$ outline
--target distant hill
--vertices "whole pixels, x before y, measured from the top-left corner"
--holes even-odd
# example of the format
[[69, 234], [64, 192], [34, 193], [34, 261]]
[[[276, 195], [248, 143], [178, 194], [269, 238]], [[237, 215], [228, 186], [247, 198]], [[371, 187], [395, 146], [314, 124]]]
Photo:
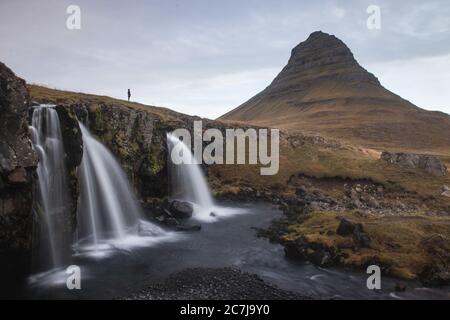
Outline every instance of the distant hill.
[[450, 156], [450, 116], [440, 112], [426, 111], [384, 88], [375, 76], [359, 65], [349, 48], [340, 40], [334, 36], [318, 31], [311, 34], [308, 39], [295, 47], [287, 64], [267, 88], [243, 104], [219, 118], [221, 120], [241, 121], [252, 124], [276, 127], [294, 132], [299, 131], [318, 134], [359, 144], [369, 148], [410, 151]]

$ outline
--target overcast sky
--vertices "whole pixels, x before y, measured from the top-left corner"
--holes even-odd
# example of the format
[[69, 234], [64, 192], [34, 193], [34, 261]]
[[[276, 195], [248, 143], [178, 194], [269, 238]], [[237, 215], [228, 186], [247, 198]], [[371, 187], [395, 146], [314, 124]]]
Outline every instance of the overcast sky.
[[[376, 75], [385, 87], [423, 108], [450, 113], [450, 4], [449, 0], [435, 1], [287, 1], [231, 0], [130, 1], [0, 0], [0, 59], [28, 82], [42, 84], [57, 88], [126, 98], [126, 89], [131, 87], [133, 100], [143, 103], [168, 107], [187, 114], [215, 118], [239, 105], [266, 87], [286, 63], [293, 47], [306, 39], [311, 32], [319, 30], [336, 35], [348, 45], [361, 65]], [[81, 30], [66, 29], [67, 8], [71, 3], [81, 7]], [[381, 8], [381, 30], [369, 30], [366, 26], [367, 8], [371, 3]]]

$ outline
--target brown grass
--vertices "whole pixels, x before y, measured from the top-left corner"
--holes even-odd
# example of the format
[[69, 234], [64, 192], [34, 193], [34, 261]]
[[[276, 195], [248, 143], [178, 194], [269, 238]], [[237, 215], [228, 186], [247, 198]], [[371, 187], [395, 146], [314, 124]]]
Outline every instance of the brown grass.
[[[375, 257], [382, 264], [390, 266], [390, 275], [411, 279], [418, 276], [425, 266], [432, 264], [442, 264], [447, 262], [440, 260], [439, 256], [432, 253], [425, 243], [434, 236], [442, 237], [448, 246], [450, 235], [450, 217], [432, 217], [420, 215], [407, 217], [394, 216], [390, 217], [370, 216], [362, 216], [357, 212], [314, 212], [303, 224], [294, 224], [289, 227], [289, 233], [285, 238], [291, 240], [302, 236], [306, 237], [309, 241], [321, 243], [328, 247], [342, 248], [339, 250], [349, 256], [342, 262], [345, 266], [360, 267], [364, 265]], [[334, 233], [342, 216], [355, 223], [362, 223], [371, 240], [371, 248], [363, 248], [356, 251], [347, 247], [351, 237], [343, 237]], [[329, 230], [333, 235], [326, 234]]]

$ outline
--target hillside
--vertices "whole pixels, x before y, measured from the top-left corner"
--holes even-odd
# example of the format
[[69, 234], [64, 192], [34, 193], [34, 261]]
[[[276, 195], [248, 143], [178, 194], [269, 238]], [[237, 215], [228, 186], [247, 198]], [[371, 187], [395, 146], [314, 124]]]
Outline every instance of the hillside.
[[116, 99], [112, 97], [76, 92], [54, 89], [39, 85], [31, 84], [27, 84], [28, 90], [33, 101], [41, 103], [76, 105], [74, 104], [94, 106], [113, 104], [119, 107], [129, 108], [138, 111], [144, 110], [160, 117], [166, 120], [177, 120], [181, 118], [187, 117], [187, 116], [167, 108], [154, 106], [145, 105], [140, 103], [133, 102], [129, 102], [125, 100]]
[[450, 116], [440, 112], [432, 112], [421, 109], [384, 88], [375, 76], [359, 65], [349, 48], [340, 40], [334, 36], [319, 31], [311, 34], [308, 38], [293, 49], [288, 63], [267, 88], [243, 104], [219, 118], [221, 120], [241, 121], [258, 125], [275, 127], [294, 132], [307, 132], [344, 140], [370, 148], [400, 151], [411, 151], [446, 156], [450, 155]]

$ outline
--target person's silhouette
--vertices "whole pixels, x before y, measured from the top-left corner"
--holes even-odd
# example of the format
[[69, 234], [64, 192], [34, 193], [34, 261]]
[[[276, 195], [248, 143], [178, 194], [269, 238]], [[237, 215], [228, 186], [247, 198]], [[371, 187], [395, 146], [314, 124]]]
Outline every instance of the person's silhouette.
[[131, 92], [129, 88], [128, 90], [128, 101], [130, 101], [131, 96]]

